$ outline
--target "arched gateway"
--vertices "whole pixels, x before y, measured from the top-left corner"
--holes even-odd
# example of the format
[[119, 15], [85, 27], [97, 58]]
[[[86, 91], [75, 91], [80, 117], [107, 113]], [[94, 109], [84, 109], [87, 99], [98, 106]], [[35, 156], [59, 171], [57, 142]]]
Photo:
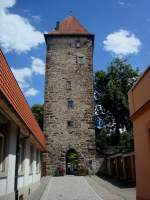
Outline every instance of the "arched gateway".
[[[64, 169], [64, 172], [73, 173], [78, 170], [80, 165], [94, 171], [95, 167], [95, 125], [94, 118], [93, 85], [93, 68], [92, 64], [94, 36], [85, 29], [75, 17], [70, 16], [61, 23], [57, 22], [56, 28], [52, 32], [45, 34], [45, 38], [47, 47], [46, 68], [45, 94], [44, 115], [44, 130], [47, 140], [47, 150], [50, 152], [43, 157], [43, 163], [46, 163], [46, 168], [47, 174], [53, 174], [58, 168]], [[70, 161], [70, 152], [75, 153], [76, 150], [80, 155], [80, 159], [78, 155], [79, 164], [77, 164], [77, 159], [74, 159], [72, 164]], [[71, 150], [68, 151], [68, 147], [74, 147], [75, 151]]]
[[67, 153], [66, 154], [66, 174], [75, 175], [79, 174], [78, 173], [79, 168], [78, 167], [79, 163], [79, 159], [78, 154], [74, 149], [69, 149]]

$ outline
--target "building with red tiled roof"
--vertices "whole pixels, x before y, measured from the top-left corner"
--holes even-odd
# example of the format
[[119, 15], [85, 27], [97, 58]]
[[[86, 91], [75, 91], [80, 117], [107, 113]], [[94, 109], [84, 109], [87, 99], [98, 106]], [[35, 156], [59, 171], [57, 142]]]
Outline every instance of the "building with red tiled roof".
[[0, 75], [0, 92], [2, 93], [13, 108], [15, 111], [19, 116], [22, 121], [27, 127], [29, 131], [32, 135], [42, 148], [45, 148], [45, 139], [43, 134], [37, 122], [34, 117], [28, 104], [12, 72], [10, 69], [8, 64], [1, 50], [0, 53], [0, 64], [1, 68]]
[[27, 188], [32, 189], [32, 185], [39, 182], [41, 177], [40, 162], [40, 152], [45, 150], [45, 138], [36, 120], [33, 115], [29, 106], [14, 76], [1, 50], [0, 49], [0, 185], [3, 185], [0, 191], [0, 197], [3, 196], [7, 199], [14, 196], [14, 198], [23, 195], [24, 199], [28, 194]]

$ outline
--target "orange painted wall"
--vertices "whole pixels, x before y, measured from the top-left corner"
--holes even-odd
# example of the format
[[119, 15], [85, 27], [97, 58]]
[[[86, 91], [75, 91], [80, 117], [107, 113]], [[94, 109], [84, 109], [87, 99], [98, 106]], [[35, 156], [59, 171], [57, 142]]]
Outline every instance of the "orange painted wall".
[[[150, 134], [149, 130], [150, 126], [149, 122], [150, 118], [150, 109], [148, 110], [147, 110], [136, 118], [133, 122], [134, 137], [135, 149], [135, 157], [136, 171], [137, 191], [137, 197], [139, 196], [140, 197], [144, 199], [148, 199], [150, 200]], [[140, 200], [140, 198], [138, 198], [136, 199]]]
[[133, 90], [130, 90], [128, 95], [129, 99], [129, 103], [130, 113], [133, 124], [134, 139], [135, 147], [135, 158], [136, 170], [137, 200], [150, 200], [150, 66], [143, 75], [132, 89]]

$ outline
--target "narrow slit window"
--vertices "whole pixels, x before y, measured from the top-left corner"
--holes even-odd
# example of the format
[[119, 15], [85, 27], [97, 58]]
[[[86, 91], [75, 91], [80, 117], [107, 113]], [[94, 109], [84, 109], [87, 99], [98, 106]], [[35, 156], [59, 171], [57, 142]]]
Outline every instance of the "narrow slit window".
[[71, 81], [66, 81], [66, 88], [67, 90], [71, 90]]

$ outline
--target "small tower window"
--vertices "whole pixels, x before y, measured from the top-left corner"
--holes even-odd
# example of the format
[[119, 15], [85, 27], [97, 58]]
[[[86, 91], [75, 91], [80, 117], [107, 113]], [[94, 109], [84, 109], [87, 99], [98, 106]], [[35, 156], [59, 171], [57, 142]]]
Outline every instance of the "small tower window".
[[85, 64], [85, 57], [82, 55], [78, 55], [77, 58], [77, 63], [81, 65]]
[[68, 121], [67, 124], [68, 128], [74, 128], [75, 126], [75, 125], [74, 121]]
[[81, 45], [80, 40], [76, 40], [75, 46], [77, 47], [75, 48], [80, 48]]
[[74, 107], [74, 101], [73, 100], [69, 100], [68, 103], [68, 107], [69, 109], [73, 109]]
[[66, 88], [67, 90], [71, 90], [71, 81], [66, 81]]

